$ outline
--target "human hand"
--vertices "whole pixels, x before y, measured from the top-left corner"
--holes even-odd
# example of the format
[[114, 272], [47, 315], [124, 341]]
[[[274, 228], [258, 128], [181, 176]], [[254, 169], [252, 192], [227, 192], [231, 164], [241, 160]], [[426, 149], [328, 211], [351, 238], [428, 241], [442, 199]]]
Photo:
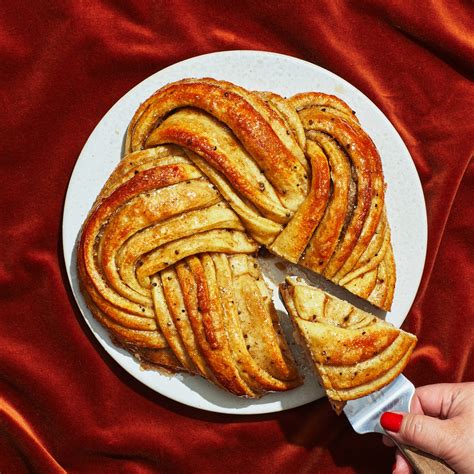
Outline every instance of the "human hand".
[[[454, 470], [460, 474], [474, 472], [474, 383], [441, 384], [427, 385], [416, 389], [411, 405], [410, 413], [393, 413], [387, 412], [383, 414], [380, 421], [382, 426], [390, 437], [383, 437], [384, 444], [394, 446], [392, 438], [401, 444], [412, 446], [443, 460]], [[413, 472], [410, 465], [398, 449], [393, 472], [397, 474], [407, 474]]]

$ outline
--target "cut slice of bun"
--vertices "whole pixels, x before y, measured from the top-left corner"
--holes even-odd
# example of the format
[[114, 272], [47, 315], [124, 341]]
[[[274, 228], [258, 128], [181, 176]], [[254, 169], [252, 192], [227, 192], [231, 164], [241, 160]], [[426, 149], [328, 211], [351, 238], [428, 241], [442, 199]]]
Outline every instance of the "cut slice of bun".
[[288, 277], [280, 287], [282, 298], [297, 331], [297, 339], [304, 346], [325, 391], [334, 409], [340, 414], [346, 401], [360, 398], [378, 390], [388, 384], [403, 371], [417, 342], [416, 336], [406, 332], [366, 312], [315, 287], [310, 286], [300, 278]]

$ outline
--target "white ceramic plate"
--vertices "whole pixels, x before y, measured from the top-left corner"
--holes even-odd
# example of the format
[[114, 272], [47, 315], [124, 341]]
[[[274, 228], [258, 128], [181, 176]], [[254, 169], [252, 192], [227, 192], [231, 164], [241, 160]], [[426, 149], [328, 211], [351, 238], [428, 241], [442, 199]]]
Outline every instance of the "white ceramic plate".
[[[403, 323], [417, 292], [424, 265], [427, 239], [426, 211], [421, 185], [413, 162], [408, 151], [397, 132], [381, 111], [355, 87], [336, 75], [318, 66], [295, 58], [273, 53], [253, 51], [230, 51], [210, 54], [189, 59], [158, 72], [137, 85], [116, 103], [98, 124], [82, 150], [71, 177], [65, 202], [63, 221], [63, 246], [67, 271], [74, 295], [87, 323], [102, 346], [126, 371], [155, 391], [176, 401], [201, 409], [217, 412], [237, 414], [259, 414], [284, 410], [305, 404], [323, 396], [322, 390], [304, 363], [297, 347], [291, 343], [306, 378], [305, 385], [285, 393], [272, 393], [257, 401], [238, 398], [219, 389], [199, 377], [183, 375], [168, 377], [154, 371], [142, 370], [137, 362], [126, 352], [113, 345], [106, 331], [94, 319], [88, 309], [79, 290], [75, 261], [75, 245], [82, 223], [102, 186], [120, 159], [123, 140], [128, 123], [137, 107], [156, 90], [167, 83], [187, 77], [211, 77], [228, 80], [249, 89], [274, 91], [284, 96], [306, 91], [319, 91], [339, 96], [355, 110], [363, 127], [373, 139], [381, 155], [385, 177], [388, 186], [386, 199], [397, 271], [397, 283], [392, 309], [386, 319], [399, 327]], [[265, 257], [262, 261], [267, 280], [274, 289], [287, 272], [302, 273], [291, 264], [281, 271], [281, 265], [275, 266], [276, 259]], [[285, 320], [284, 309], [275, 290], [275, 305]], [[309, 275], [310, 280], [321, 285], [327, 285], [322, 279]]]

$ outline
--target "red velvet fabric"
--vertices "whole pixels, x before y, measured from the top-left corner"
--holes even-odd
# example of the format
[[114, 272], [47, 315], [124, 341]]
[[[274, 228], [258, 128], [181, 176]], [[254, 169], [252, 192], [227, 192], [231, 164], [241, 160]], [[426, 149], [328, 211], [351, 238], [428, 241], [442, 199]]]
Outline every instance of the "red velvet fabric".
[[249, 49], [273, 51], [308, 60], [332, 71], [354, 84], [375, 102], [395, 125], [411, 152], [423, 184], [428, 211], [429, 239], [426, 267], [419, 292], [403, 328], [416, 333], [420, 342], [405, 373], [417, 384], [473, 380], [473, 202], [474, 170], [472, 163], [474, 90], [472, 80], [474, 51], [473, 8], [469, 2], [339, 1], [149, 1], [71, 1], [60, 2], [15, 0], [0, 6], [1, 141], [0, 232], [0, 473], [48, 472], [270, 472], [373, 473], [390, 472], [394, 451], [383, 446], [378, 435], [357, 436], [344, 418], [335, 416], [325, 399], [278, 414], [242, 417], [206, 413], [180, 405], [149, 390], [129, 376], [99, 347], [83, 322], [67, 284], [61, 246], [62, 206], [69, 178], [81, 148], [98, 121], [120, 96], [149, 75], [182, 59], [218, 50]]

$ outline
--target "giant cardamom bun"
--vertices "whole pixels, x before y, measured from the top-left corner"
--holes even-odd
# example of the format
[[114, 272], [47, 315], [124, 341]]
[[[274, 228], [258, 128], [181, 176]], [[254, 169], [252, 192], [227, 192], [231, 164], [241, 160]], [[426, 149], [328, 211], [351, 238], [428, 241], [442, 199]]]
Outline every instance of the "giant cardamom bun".
[[235, 394], [255, 397], [269, 391], [290, 389], [302, 383], [280, 327], [271, 297], [255, 257], [261, 245], [289, 261], [303, 265], [383, 309], [390, 310], [395, 284], [395, 268], [384, 201], [385, 186], [380, 158], [374, 144], [361, 127], [352, 110], [341, 99], [321, 93], [303, 93], [287, 99], [271, 92], [252, 92], [228, 82], [206, 79], [185, 79], [162, 87], [139, 107], [128, 126], [124, 156], [103, 187], [84, 224], [78, 248], [78, 268], [84, 295], [94, 316], [110, 331], [116, 343], [126, 348], [143, 362], [170, 371], [184, 371], [200, 375]]
[[301, 343], [305, 347], [323, 387], [334, 408], [340, 413], [346, 401], [363, 397], [387, 385], [403, 371], [416, 344], [418, 338], [370, 314], [359, 309], [347, 302], [330, 295], [319, 289], [308, 285], [302, 280], [294, 278], [287, 278], [285, 283], [280, 285], [280, 291], [285, 305], [298, 332]]

